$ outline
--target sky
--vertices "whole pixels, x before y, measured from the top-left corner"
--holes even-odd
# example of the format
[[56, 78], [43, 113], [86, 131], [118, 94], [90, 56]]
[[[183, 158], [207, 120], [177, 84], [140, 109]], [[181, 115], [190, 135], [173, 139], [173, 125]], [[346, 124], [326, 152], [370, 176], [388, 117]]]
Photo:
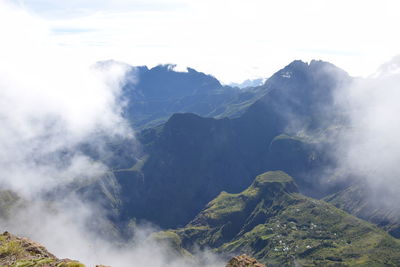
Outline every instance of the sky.
[[72, 0], [67, 1], [51, 0], [7, 0], [41, 21], [47, 33], [46, 43], [60, 47], [68, 53], [78, 55], [90, 61], [113, 59], [133, 65], [145, 65], [152, 66], [162, 63], [173, 63], [178, 65], [178, 69], [184, 70], [188, 66], [215, 76], [224, 83], [239, 82], [249, 78], [266, 78], [295, 59], [308, 60], [319, 59], [331, 62], [355, 76], [365, 76], [373, 73], [381, 63], [389, 60], [399, 53], [400, 37], [398, 33], [400, 2], [395, 0], [354, 0], [350, 1], [338, 0], [283, 0], [279, 1], [259, 0], [204, 0], [200, 1], [188, 0]]

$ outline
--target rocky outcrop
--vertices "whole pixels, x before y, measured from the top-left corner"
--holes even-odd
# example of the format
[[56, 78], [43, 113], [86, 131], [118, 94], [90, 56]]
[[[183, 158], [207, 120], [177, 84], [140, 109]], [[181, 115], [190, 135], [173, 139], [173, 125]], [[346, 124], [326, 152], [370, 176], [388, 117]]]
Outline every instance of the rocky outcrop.
[[255, 259], [244, 254], [239, 256], [234, 257], [227, 263], [226, 267], [268, 267], [265, 265], [260, 263]]
[[34, 267], [38, 266], [49, 267], [85, 267], [85, 265], [76, 261], [68, 259], [59, 259], [55, 256], [46, 250], [46, 248], [39, 244], [27, 238], [23, 238], [15, 236], [7, 232], [0, 235], [0, 266], [29, 266]]

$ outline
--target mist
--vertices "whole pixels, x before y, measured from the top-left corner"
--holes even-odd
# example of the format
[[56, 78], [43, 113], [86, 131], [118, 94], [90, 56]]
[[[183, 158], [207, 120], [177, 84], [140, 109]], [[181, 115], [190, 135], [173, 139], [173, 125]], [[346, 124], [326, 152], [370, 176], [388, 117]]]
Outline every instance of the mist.
[[[88, 266], [103, 264], [114, 266], [187, 266], [189, 260], [177, 254], [166, 244], [160, 244], [148, 238], [151, 233], [161, 230], [154, 226], [141, 226], [136, 229], [135, 238], [122, 243], [109, 237], [119, 231], [107, 219], [107, 211], [97, 204], [83, 199], [73, 192], [68, 192], [67, 186], [73, 183], [84, 183], [103, 176], [109, 172], [108, 166], [95, 160], [77, 148], [83, 144], [89, 144], [100, 156], [113, 151], [106, 151], [105, 143], [123, 139], [135, 142], [134, 132], [122, 115], [124, 103], [121, 99], [121, 91], [126, 79], [125, 75], [129, 68], [127, 65], [111, 61], [106, 64], [96, 64], [87, 59], [84, 54], [77, 53], [52, 42], [49, 34], [50, 30], [42, 20], [23, 10], [4, 1], [0, 1], [0, 29], [2, 42], [0, 44], [0, 189], [15, 192], [20, 199], [15, 208], [9, 212], [8, 217], [0, 220], [0, 229], [18, 235], [28, 237], [42, 244], [59, 258], [69, 258], [80, 261]], [[219, 260], [207, 252], [199, 252], [199, 256], [207, 266], [221, 266]], [[62, 195], [49, 198], [49, 193], [61, 189], [66, 191]]]
[[398, 55], [388, 62], [381, 65], [374, 74], [363, 78], [355, 78], [350, 87], [340, 88], [337, 92], [336, 99], [346, 113], [350, 123], [337, 142], [336, 156], [338, 160], [340, 172], [345, 173], [349, 177], [353, 177], [366, 181], [372, 193], [369, 197], [381, 205], [388, 205], [395, 208], [400, 199], [397, 193], [400, 187], [400, 169], [399, 165], [400, 159], [400, 117], [400, 106], [398, 100], [400, 96], [400, 59]]
[[[1, 149], [0, 156], [0, 163], [2, 175], [1, 184], [14, 190], [35, 193], [45, 184], [49, 187], [59, 184], [60, 178], [79, 176], [80, 170], [87, 170], [87, 174], [98, 174], [104, 171], [103, 167], [83, 155], [72, 155], [67, 163], [56, 155], [61, 152], [66, 153], [74, 151], [74, 147], [88, 139], [96, 132], [101, 132], [110, 137], [124, 136], [128, 137], [132, 132], [120, 116], [121, 108], [116, 101], [120, 91], [126, 67], [120, 64], [110, 65], [108, 69], [100, 68], [89, 64], [79, 54], [72, 55], [47, 41], [47, 29], [44, 23], [24, 11], [0, 2], [2, 6], [0, 13], [2, 40], [0, 47], [0, 55], [2, 59], [0, 65], [0, 120], [2, 127], [0, 134]], [[11, 29], [7, 26], [11, 24], [16, 26]]]
[[134, 238], [123, 242], [116, 242], [112, 239], [107, 238], [108, 232], [113, 231], [113, 227], [104, 221], [105, 215], [103, 210], [94, 204], [84, 203], [78, 198], [73, 199], [69, 198], [57, 203], [36, 202], [24, 208], [16, 209], [9, 221], [0, 221], [3, 227], [6, 222], [7, 230], [22, 236], [27, 236], [36, 241], [40, 241], [52, 253], [61, 258], [67, 258], [78, 260], [88, 266], [94, 266], [98, 264], [113, 266], [143, 266], [170, 267], [199, 266], [215, 267], [224, 266], [221, 259], [208, 251], [198, 251], [194, 256], [185, 256], [176, 251], [170, 243], [151, 238], [152, 234], [161, 230], [155, 226], [149, 225], [142, 225], [136, 228]]

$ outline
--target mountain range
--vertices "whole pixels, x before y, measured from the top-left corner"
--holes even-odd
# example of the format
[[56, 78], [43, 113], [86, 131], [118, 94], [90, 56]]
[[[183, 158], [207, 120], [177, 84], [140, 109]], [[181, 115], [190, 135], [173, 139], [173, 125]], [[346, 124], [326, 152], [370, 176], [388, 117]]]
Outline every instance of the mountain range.
[[[238, 117], [207, 118], [191, 113], [174, 113], [167, 122], [158, 126], [144, 129], [138, 135], [138, 139], [142, 145], [142, 154], [132, 167], [114, 171], [112, 177], [122, 187], [117, 198], [122, 200], [119, 215], [122, 221], [132, 218], [147, 220], [163, 227], [176, 227], [186, 223], [203, 208], [203, 206], [224, 190], [234, 193], [240, 192], [250, 184], [254, 176], [269, 170], [280, 170], [285, 171], [294, 177], [302, 192], [315, 197], [325, 196], [332, 192], [331, 187], [335, 189], [343, 185], [333, 182], [328, 186], [318, 173], [331, 161], [328, 151], [334, 142], [330, 139], [330, 127], [343, 123], [340, 111], [334, 105], [332, 92], [339, 84], [349, 82], [350, 78], [345, 72], [328, 63], [314, 61], [309, 64], [299, 61], [295, 61], [274, 75], [260, 88], [264, 93]], [[161, 212], [154, 213], [155, 208]]]
[[[260, 86], [241, 88], [223, 85], [214, 77], [189, 68], [184, 72], [174, 71], [174, 65], [160, 65], [150, 69], [146, 66], [129, 67], [122, 93], [123, 114], [136, 132], [136, 141], [123, 140], [107, 144], [113, 155], [104, 159], [92, 150], [88, 143], [79, 148], [94, 159], [105, 162], [111, 169], [108, 173], [80, 184], [75, 184], [47, 196], [50, 200], [61, 194], [75, 193], [88, 201], [99, 203], [107, 210], [107, 220], [113, 230], [112, 237], [126, 239], [134, 234], [136, 226], [149, 222], [163, 229], [156, 236], [171, 243], [176, 249], [190, 253], [199, 247], [209, 248], [218, 253], [231, 256], [247, 253], [269, 266], [371, 266], [400, 266], [400, 209], [374, 201], [369, 196], [372, 191], [362, 177], [353, 177], [338, 170], [335, 155], [340, 135], [351, 127], [346, 108], [335, 100], [338, 88], [349, 88], [354, 79], [341, 69], [327, 62], [313, 60], [309, 63], [296, 60], [275, 73]], [[1, 191], [0, 196], [0, 216], [6, 217], [21, 201], [15, 192]]]

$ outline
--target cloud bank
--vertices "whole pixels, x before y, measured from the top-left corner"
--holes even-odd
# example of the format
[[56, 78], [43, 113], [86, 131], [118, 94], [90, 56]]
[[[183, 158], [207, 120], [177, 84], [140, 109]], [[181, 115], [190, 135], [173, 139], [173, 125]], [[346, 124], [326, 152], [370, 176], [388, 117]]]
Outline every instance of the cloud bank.
[[[0, 134], [0, 150], [1, 184], [15, 190], [22, 191], [29, 187], [29, 192], [35, 192], [45, 184], [51, 186], [54, 179], [79, 176], [80, 170], [86, 169], [87, 173], [96, 173], [104, 171], [101, 166], [83, 155], [73, 155], [66, 161], [60, 154], [72, 153], [74, 147], [83, 142], [96, 132], [101, 132], [108, 136], [128, 136], [132, 134], [121, 116], [121, 106], [117, 103], [126, 67], [120, 64], [110, 65], [106, 68], [100, 68], [90, 65], [81, 59], [80, 55], [66, 54], [64, 50], [50, 45], [47, 41], [48, 30], [40, 19], [31, 16], [22, 10], [16, 9], [1, 2], [0, 21], [0, 32], [2, 32], [2, 40], [0, 47], [0, 120], [2, 127]], [[51, 169], [56, 165], [57, 169]]]
[[392, 206], [400, 200], [398, 194], [400, 187], [400, 169], [399, 165], [400, 159], [400, 106], [398, 101], [400, 97], [400, 57], [398, 56], [384, 64], [373, 74], [366, 78], [356, 79], [349, 88], [340, 89], [337, 97], [348, 115], [350, 126], [338, 140], [338, 157], [340, 168], [351, 176], [366, 180], [376, 195], [377, 204], [381, 200]]
[[400, 22], [398, 14], [400, 3], [396, 0], [356, 0], [350, 1], [286, 0], [276, 1], [254, 0], [249, 2], [236, 0], [205, 0], [201, 1], [183, 0], [128, 0], [106, 1], [78, 0], [71, 1], [31, 0], [17, 0], [28, 9], [45, 18], [53, 30], [52, 41], [65, 47], [82, 50], [96, 59], [101, 55], [131, 64], [154, 66], [161, 63], [173, 63], [198, 69], [206, 73], [211, 73], [225, 83], [240, 82], [246, 79], [263, 78], [271, 76], [276, 70], [294, 59], [302, 59], [308, 61], [316, 59], [332, 62], [343, 67], [352, 75], [368, 75], [382, 62], [397, 53], [400, 45], [400, 38], [395, 33]]
[[[109, 171], [107, 166], [87, 155], [79, 149], [82, 144], [88, 144], [99, 153], [111, 153], [104, 144], [116, 140], [129, 140], [134, 143], [134, 133], [122, 116], [122, 111], [124, 103], [121, 99], [121, 90], [124, 84], [126, 73], [129, 66], [111, 61], [94, 64], [81, 53], [55, 45], [50, 40], [51, 30], [44, 21], [19, 8], [0, 0], [0, 30], [1, 34], [0, 53], [0, 190], [10, 190], [17, 193], [22, 199], [15, 209], [10, 212], [8, 218], [0, 220], [0, 230], [7, 230], [15, 234], [29, 237], [41, 243], [58, 257], [76, 259], [90, 266], [97, 264], [106, 264], [116, 267], [121, 266], [188, 266], [187, 260], [178, 255], [166, 245], [159, 244], [147, 238], [150, 233], [159, 229], [151, 227], [138, 227], [135, 238], [124, 243], [109, 238], [118, 236], [116, 227], [107, 219], [107, 211], [99, 205], [82, 199], [78, 194], [69, 191], [70, 185], [87, 181], [95, 177], [101, 177]], [[221, 266], [218, 260], [208, 253], [199, 253], [204, 260], [203, 266]], [[61, 190], [62, 194], [53, 196]]]

